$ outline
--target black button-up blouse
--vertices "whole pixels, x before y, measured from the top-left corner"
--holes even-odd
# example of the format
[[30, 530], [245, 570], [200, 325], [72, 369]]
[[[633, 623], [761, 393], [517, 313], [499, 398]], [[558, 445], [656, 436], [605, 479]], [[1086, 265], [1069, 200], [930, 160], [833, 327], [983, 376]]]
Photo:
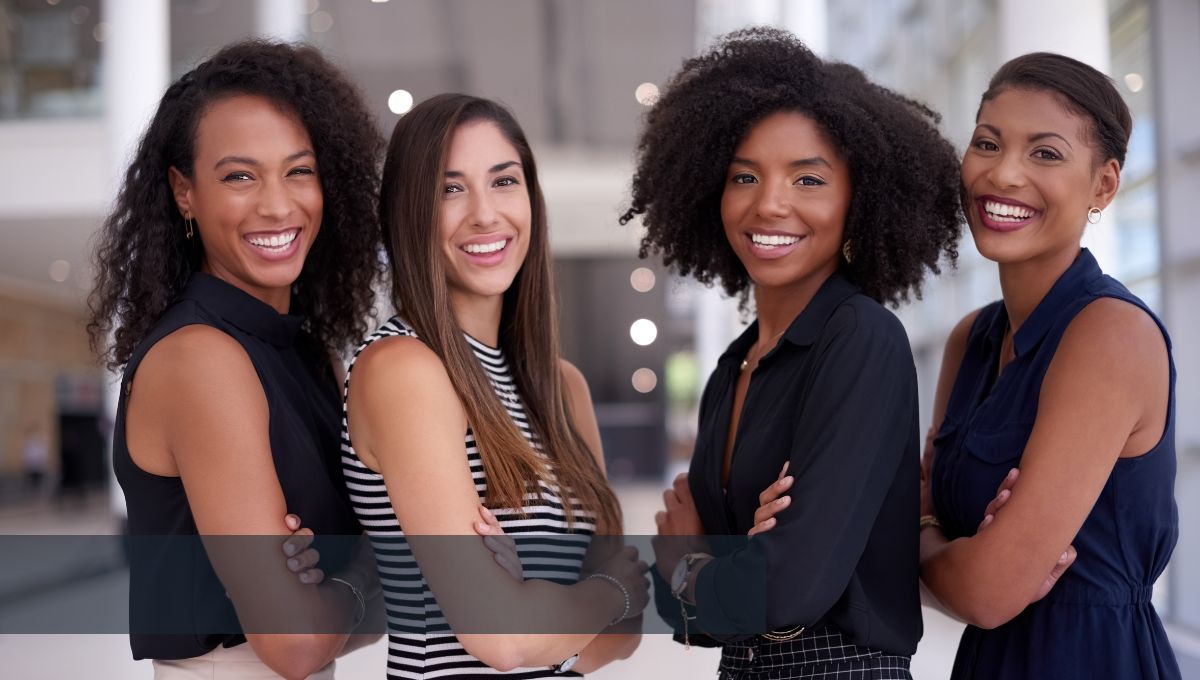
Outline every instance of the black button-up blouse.
[[919, 593], [919, 445], [917, 382], [910, 345], [900, 320], [836, 272], [822, 287], [752, 374], [736, 433], [727, 490], [721, 487], [721, 469], [740, 363], [758, 337], [757, 321], [731, 344], [708, 381], [700, 406], [700, 427], [688, 478], [706, 534], [744, 536], [752, 526], [760, 492], [776, 479], [785, 460], [794, 479], [790, 506], [778, 515], [776, 527], [724, 551], [714, 544], [718, 557], [700, 570], [696, 583], [697, 627], [708, 632], [774, 630], [818, 624], [837, 626], [856, 644], [899, 655], [912, 655], [922, 632]]

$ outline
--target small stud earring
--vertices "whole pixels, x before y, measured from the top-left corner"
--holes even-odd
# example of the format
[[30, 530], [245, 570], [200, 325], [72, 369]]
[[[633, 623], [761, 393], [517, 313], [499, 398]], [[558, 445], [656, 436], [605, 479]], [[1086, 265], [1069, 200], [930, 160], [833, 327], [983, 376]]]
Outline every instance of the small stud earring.
[[1099, 208], [1095, 207], [1090, 207], [1087, 214], [1087, 221], [1091, 224], [1096, 224], [1100, 222], [1102, 217], [1102, 212]]

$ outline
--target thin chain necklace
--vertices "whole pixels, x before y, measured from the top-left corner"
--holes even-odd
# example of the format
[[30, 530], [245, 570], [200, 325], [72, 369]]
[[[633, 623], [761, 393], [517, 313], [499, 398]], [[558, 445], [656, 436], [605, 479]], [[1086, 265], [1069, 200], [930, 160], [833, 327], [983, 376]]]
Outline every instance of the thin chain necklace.
[[[748, 352], [746, 357], [742, 361], [740, 365], [739, 371], [744, 372], [750, 365], [750, 353]], [[769, 347], [773, 347], [775, 342], [780, 338], [787, 329], [785, 327], [784, 331], [781, 331], [768, 340], [767, 345]], [[758, 362], [761, 357], [755, 357], [754, 362], [755, 368]], [[765, 354], [766, 350], [762, 353]]]

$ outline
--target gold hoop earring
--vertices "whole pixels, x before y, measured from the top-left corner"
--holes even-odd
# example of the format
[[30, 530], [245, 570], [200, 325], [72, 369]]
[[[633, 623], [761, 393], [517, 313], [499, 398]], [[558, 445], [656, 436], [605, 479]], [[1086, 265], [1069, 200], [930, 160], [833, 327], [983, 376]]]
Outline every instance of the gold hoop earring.
[[1100, 222], [1102, 217], [1102, 211], [1098, 208], [1094, 206], [1089, 208], [1087, 215], [1087, 221], [1091, 224], [1096, 224]]
[[196, 223], [194, 218], [190, 217], [185, 217], [185, 230], [187, 239], [191, 239], [194, 237], [195, 225]]
[[851, 241], [847, 239], [844, 243], [841, 251], [844, 258], [847, 263], [852, 262], [852, 254]]

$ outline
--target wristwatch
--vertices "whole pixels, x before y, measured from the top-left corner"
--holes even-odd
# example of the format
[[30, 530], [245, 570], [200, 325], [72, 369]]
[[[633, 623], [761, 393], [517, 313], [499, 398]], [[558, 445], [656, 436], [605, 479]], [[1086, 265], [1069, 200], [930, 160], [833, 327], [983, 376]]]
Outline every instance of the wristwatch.
[[569, 672], [578, 661], [581, 654], [576, 653], [563, 661], [550, 667], [557, 674]]
[[684, 596], [689, 578], [694, 565], [699, 561], [704, 560], [711, 559], [712, 555], [705, 553], [690, 553], [684, 555], [677, 564], [673, 572], [671, 582], [671, 592], [673, 596], [684, 602]]

